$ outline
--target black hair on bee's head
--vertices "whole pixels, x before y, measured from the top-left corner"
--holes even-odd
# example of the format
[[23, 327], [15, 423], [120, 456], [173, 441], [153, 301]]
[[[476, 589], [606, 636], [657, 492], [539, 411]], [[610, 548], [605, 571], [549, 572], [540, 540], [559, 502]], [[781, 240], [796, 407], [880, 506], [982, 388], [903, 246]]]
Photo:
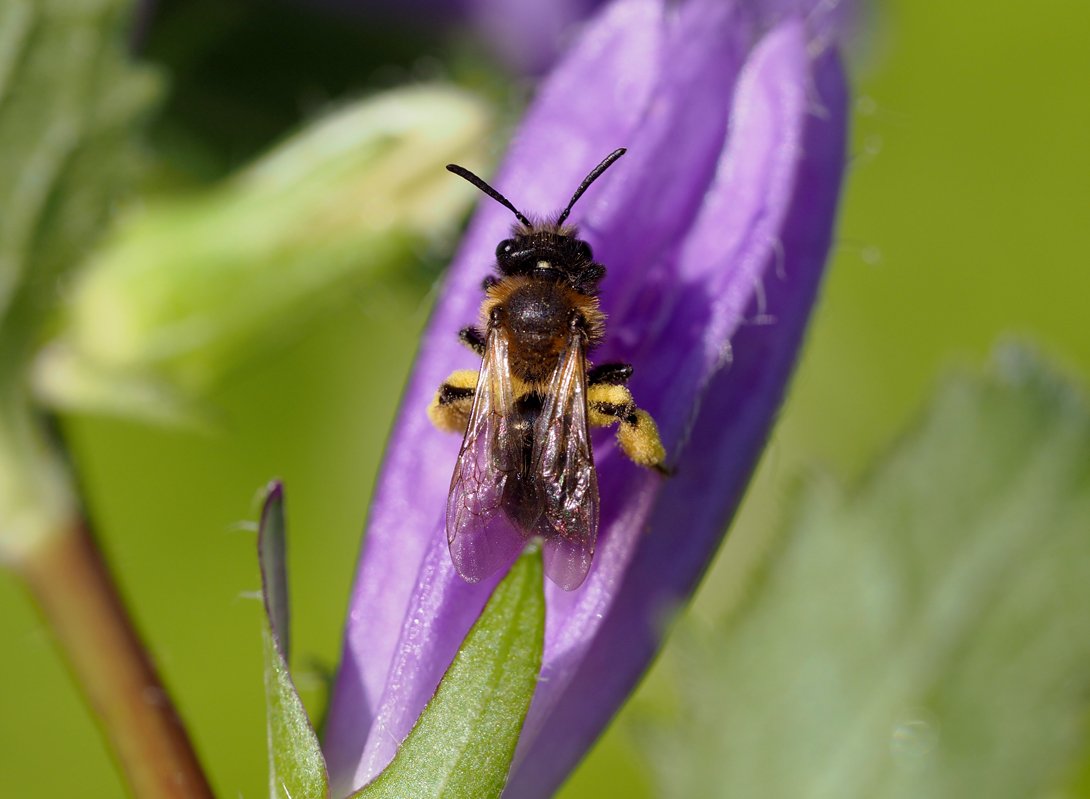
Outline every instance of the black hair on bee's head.
[[542, 225], [531, 229], [517, 228], [512, 238], [501, 241], [496, 250], [496, 269], [501, 276], [524, 276], [564, 283], [580, 293], [591, 294], [596, 292], [598, 283], [606, 273], [603, 265], [594, 262], [592, 249], [587, 242], [577, 237], [577, 232], [573, 229], [558, 230], [549, 226]]
[[589, 263], [572, 281], [572, 286], [576, 291], [589, 296], [595, 296], [598, 291], [598, 285], [605, 275], [606, 270], [603, 265], [596, 263]]

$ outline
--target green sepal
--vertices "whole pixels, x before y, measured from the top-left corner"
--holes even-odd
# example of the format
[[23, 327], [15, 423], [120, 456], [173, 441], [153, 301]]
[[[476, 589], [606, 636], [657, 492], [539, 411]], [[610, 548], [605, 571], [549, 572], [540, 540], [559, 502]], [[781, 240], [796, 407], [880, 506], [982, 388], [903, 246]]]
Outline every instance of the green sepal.
[[389, 766], [370, 784], [353, 795], [353, 799], [486, 799], [499, 796], [504, 787], [518, 738], [536, 686], [543, 651], [545, 614], [541, 553], [537, 546], [523, 554], [495, 591], [464, 642], [434, 695]]
[[327, 769], [317, 736], [292, 680], [289, 669], [290, 637], [289, 601], [286, 568], [286, 530], [283, 506], [283, 491], [280, 483], [272, 483], [268, 490], [260, 521], [258, 544], [265, 615], [264, 636], [267, 732], [270, 778], [270, 798], [275, 799], [320, 799], [329, 796]]
[[847, 493], [829, 479], [810, 480], [795, 510], [796, 521], [776, 543], [750, 593], [723, 625], [705, 632], [686, 624], [674, 657], [682, 708], [676, 723], [646, 728], [649, 761], [654, 764], [665, 799], [700, 796], [837, 797], [962, 799], [971, 796], [1008, 799], [1055, 794], [1087, 748], [1090, 705], [1090, 417], [1084, 397], [1023, 349], [1002, 349], [990, 377], [953, 379], [943, 387], [922, 419], [856, 490]]

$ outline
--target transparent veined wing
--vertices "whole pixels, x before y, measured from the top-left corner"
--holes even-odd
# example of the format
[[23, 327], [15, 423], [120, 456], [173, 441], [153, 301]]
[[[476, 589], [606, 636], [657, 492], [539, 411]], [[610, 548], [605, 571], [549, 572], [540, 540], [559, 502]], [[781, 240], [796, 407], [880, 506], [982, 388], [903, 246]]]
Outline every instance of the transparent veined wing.
[[573, 331], [549, 384], [540, 415], [535, 425], [531, 472], [531, 479], [538, 481], [543, 501], [543, 513], [535, 531], [544, 538], [543, 555], [546, 574], [564, 590], [573, 590], [583, 583], [591, 564], [598, 530], [599, 495], [587, 420], [586, 366], [581, 333]]
[[489, 334], [465, 435], [457, 460], [447, 501], [446, 528], [451, 557], [457, 571], [468, 582], [477, 582], [510, 564], [522, 549], [527, 537], [509, 519], [504, 510], [504, 494], [509, 482], [517, 479], [521, 456], [518, 437], [511, 428], [514, 423], [512, 412], [515, 400], [508, 360], [507, 339], [502, 331], [494, 329]]

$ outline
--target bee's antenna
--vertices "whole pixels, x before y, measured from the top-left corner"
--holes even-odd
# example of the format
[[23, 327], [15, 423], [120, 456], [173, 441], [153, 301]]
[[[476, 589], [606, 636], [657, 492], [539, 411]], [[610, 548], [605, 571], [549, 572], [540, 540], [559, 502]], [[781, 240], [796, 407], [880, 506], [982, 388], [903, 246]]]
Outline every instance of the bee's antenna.
[[577, 201], [595, 180], [610, 166], [617, 160], [626, 153], [626, 148], [619, 148], [606, 157], [600, 164], [591, 171], [583, 181], [575, 192], [567, 206], [559, 216], [556, 222], [557, 226], [561, 225], [568, 216], [572, 208]]
[[512, 211], [520, 222], [527, 227], [532, 226], [529, 220], [505, 197], [493, 188], [481, 178], [463, 167], [455, 164], [448, 164], [445, 169], [465, 179], [486, 194]]

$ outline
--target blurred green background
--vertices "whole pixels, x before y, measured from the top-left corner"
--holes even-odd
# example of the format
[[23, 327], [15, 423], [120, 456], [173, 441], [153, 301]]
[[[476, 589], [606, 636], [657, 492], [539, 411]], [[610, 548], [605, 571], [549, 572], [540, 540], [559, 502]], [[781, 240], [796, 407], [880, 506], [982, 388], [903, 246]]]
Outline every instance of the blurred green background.
[[[1090, 104], [1088, 98], [1090, 6], [1057, 0], [1036, 4], [928, 4], [891, 0], [877, 7], [872, 31], [854, 62], [856, 97], [852, 162], [832, 268], [787, 406], [741, 513], [690, 612], [714, 620], [731, 604], [798, 475], [817, 464], [850, 481], [908, 421], [944, 370], [981, 363], [997, 340], [1014, 335], [1032, 340], [1086, 384], [1089, 374], [1090, 222]], [[258, 584], [253, 535], [238, 524], [255, 518], [255, 491], [274, 475], [287, 482], [296, 671], [305, 700], [317, 709], [338, 655], [342, 619], [370, 492], [397, 401], [433, 297], [438, 258], [422, 252], [428, 267], [343, 302], [268, 356], [231, 375], [214, 398], [225, 424], [215, 435], [181, 432], [111, 419], [72, 416], [63, 420], [102, 547], [186, 719], [220, 796], [259, 797], [266, 791]], [[483, 91], [510, 118], [524, 93], [478, 58], [473, 41], [440, 41], [438, 32], [377, 30], [365, 21], [306, 15], [287, 6], [164, 2], [142, 45], [149, 59], [165, 68], [171, 86], [152, 138], [163, 157], [146, 190], [150, 192], [201, 184], [225, 174], [337, 99], [423, 78], [449, 78]], [[105, 747], [29, 601], [16, 581], [4, 576], [0, 586], [0, 796], [123, 795]], [[636, 720], [670, 695], [661, 666], [670, 660], [669, 646], [659, 666], [560, 795], [652, 797], [651, 783], [629, 733]]]

